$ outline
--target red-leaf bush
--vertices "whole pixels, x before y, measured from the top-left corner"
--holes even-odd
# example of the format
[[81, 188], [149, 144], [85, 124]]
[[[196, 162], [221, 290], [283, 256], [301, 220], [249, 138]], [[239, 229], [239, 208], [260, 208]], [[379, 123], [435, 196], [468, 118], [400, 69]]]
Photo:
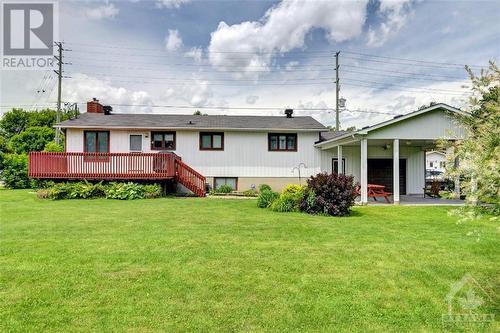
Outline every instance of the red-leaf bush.
[[355, 199], [357, 195], [356, 187], [353, 176], [340, 175], [335, 173], [330, 174], [324, 173], [320, 173], [315, 176], [313, 176], [307, 180], [307, 190], [300, 204], [301, 210], [311, 214], [325, 214], [335, 216], [342, 216], [349, 215], [351, 208], [354, 204]]

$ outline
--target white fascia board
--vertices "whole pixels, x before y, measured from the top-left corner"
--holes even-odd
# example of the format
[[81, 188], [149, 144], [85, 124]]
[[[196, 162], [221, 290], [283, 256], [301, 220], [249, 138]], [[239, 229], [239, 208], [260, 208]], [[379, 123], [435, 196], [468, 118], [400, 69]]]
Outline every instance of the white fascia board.
[[348, 136], [343, 136], [340, 138], [322, 142], [314, 145], [316, 146], [314, 147], [320, 148], [323, 150], [325, 150], [333, 148], [358, 142], [362, 139], [362, 137], [358, 135], [351, 134]]

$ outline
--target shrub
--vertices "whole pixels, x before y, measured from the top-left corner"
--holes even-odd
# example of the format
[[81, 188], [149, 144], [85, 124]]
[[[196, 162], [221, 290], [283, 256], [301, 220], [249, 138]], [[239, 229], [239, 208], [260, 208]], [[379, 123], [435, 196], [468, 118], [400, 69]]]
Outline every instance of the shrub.
[[10, 153], [7, 143], [7, 142], [3, 136], [0, 136], [0, 170], [4, 169], [3, 168], [3, 162], [4, 156], [6, 153]]
[[258, 207], [262, 208], [266, 208], [270, 207], [273, 202], [279, 197], [279, 193], [271, 191], [272, 190], [263, 190], [265, 191], [261, 191], [258, 197], [257, 203]]
[[46, 152], [64, 152], [64, 147], [62, 144], [58, 144], [53, 141], [49, 142], [45, 145], [44, 150]]
[[105, 195], [107, 199], [131, 200], [144, 198], [144, 189], [141, 185], [134, 183], [130, 182], [128, 183], [112, 183], [107, 186], [105, 190]]
[[245, 196], [250, 197], [256, 197], [258, 196], [258, 192], [254, 189], [250, 189], [243, 192], [244, 197]]
[[282, 194], [294, 194], [298, 192], [302, 192], [304, 191], [304, 187], [299, 185], [293, 184], [289, 184], [291, 185], [287, 185], [282, 191]]
[[284, 212], [291, 212], [300, 210], [300, 204], [304, 195], [304, 187], [297, 185], [288, 185], [282, 192], [281, 194], [270, 206], [273, 211]]
[[272, 191], [272, 189], [269, 185], [265, 184], [261, 184], [260, 186], [259, 184], [259, 192], [262, 192], [267, 190], [268, 191]]
[[297, 195], [295, 194], [287, 193], [285, 194], [281, 194], [277, 199], [272, 202], [271, 207], [270, 205], [271, 210], [279, 212], [290, 212], [297, 211], [299, 210], [300, 198], [297, 199]]
[[17, 154], [14, 153], [10, 154], [3, 154], [3, 170], [1, 174], [1, 178], [7, 187], [17, 189], [26, 188], [30, 188], [32, 185], [32, 183], [28, 176], [28, 169], [27, 165], [28, 161], [28, 158], [26, 154]]
[[54, 140], [55, 132], [51, 129], [47, 127], [31, 127], [18, 134], [13, 135], [9, 142], [10, 147], [14, 152], [19, 153], [27, 153], [31, 151], [41, 151], [45, 148], [46, 144]]
[[336, 216], [341, 216], [348, 215], [357, 195], [353, 177], [335, 173], [329, 174], [325, 173], [321, 173], [308, 179], [308, 188], [300, 203], [300, 209], [312, 214], [324, 214]]
[[37, 190], [37, 196], [42, 199], [50, 199], [54, 200], [67, 199], [84, 199], [105, 197], [111, 199], [117, 199], [124, 200], [161, 197], [162, 193], [161, 186], [158, 184], [144, 185], [133, 183], [112, 183], [107, 185], [103, 185], [102, 182], [94, 184], [87, 181], [79, 182], [56, 183], [50, 182], [48, 187]]
[[42, 191], [42, 193], [46, 190], [48, 191], [48, 195], [47, 193], [48, 198], [54, 200], [58, 200], [70, 198], [70, 194], [72, 190], [72, 186], [74, 186], [70, 183], [56, 183], [55, 185], [47, 189], [40, 190], [38, 192]]
[[86, 181], [74, 183], [66, 183], [67, 193], [67, 197], [70, 199], [83, 199], [103, 197], [105, 196], [105, 186], [101, 183], [93, 184], [85, 180]]
[[218, 193], [230, 193], [234, 190], [233, 189], [231, 186], [224, 184], [222, 185], [218, 188], [217, 188], [215, 192]]
[[143, 185], [144, 194], [144, 198], [148, 198], [146, 199], [153, 198], [158, 198], [162, 196], [162, 189], [160, 185], [158, 184], [152, 184], [148, 185]]
[[0, 129], [2, 133], [7, 139], [18, 133], [22, 132], [27, 127], [30, 120], [30, 112], [20, 109], [15, 109], [15, 108], [10, 111], [6, 112], [0, 119]]
[[305, 192], [300, 204], [300, 210], [303, 211], [308, 212], [312, 212], [314, 209], [316, 200], [316, 196], [315, 192], [307, 188], [306, 188]]

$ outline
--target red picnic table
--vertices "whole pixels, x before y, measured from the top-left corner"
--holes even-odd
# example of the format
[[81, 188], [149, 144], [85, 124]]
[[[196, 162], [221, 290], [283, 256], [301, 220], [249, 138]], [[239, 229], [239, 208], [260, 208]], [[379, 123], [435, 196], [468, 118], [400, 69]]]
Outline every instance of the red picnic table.
[[[383, 185], [371, 184], [367, 184], [367, 195], [368, 197], [372, 197], [375, 201], [377, 201], [376, 197], [384, 197], [387, 202], [391, 203], [389, 196], [393, 194], [385, 191], [385, 186]], [[360, 196], [360, 188], [358, 188], [358, 193]]]

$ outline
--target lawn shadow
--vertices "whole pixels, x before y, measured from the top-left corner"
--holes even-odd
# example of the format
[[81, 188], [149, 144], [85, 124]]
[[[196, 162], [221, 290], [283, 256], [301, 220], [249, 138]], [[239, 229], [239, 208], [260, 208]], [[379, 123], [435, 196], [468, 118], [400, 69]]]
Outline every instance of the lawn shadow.
[[348, 216], [344, 216], [347, 218], [352, 217], [359, 217], [364, 216], [367, 214], [365, 213], [364, 213], [358, 210], [351, 210], [351, 212]]

